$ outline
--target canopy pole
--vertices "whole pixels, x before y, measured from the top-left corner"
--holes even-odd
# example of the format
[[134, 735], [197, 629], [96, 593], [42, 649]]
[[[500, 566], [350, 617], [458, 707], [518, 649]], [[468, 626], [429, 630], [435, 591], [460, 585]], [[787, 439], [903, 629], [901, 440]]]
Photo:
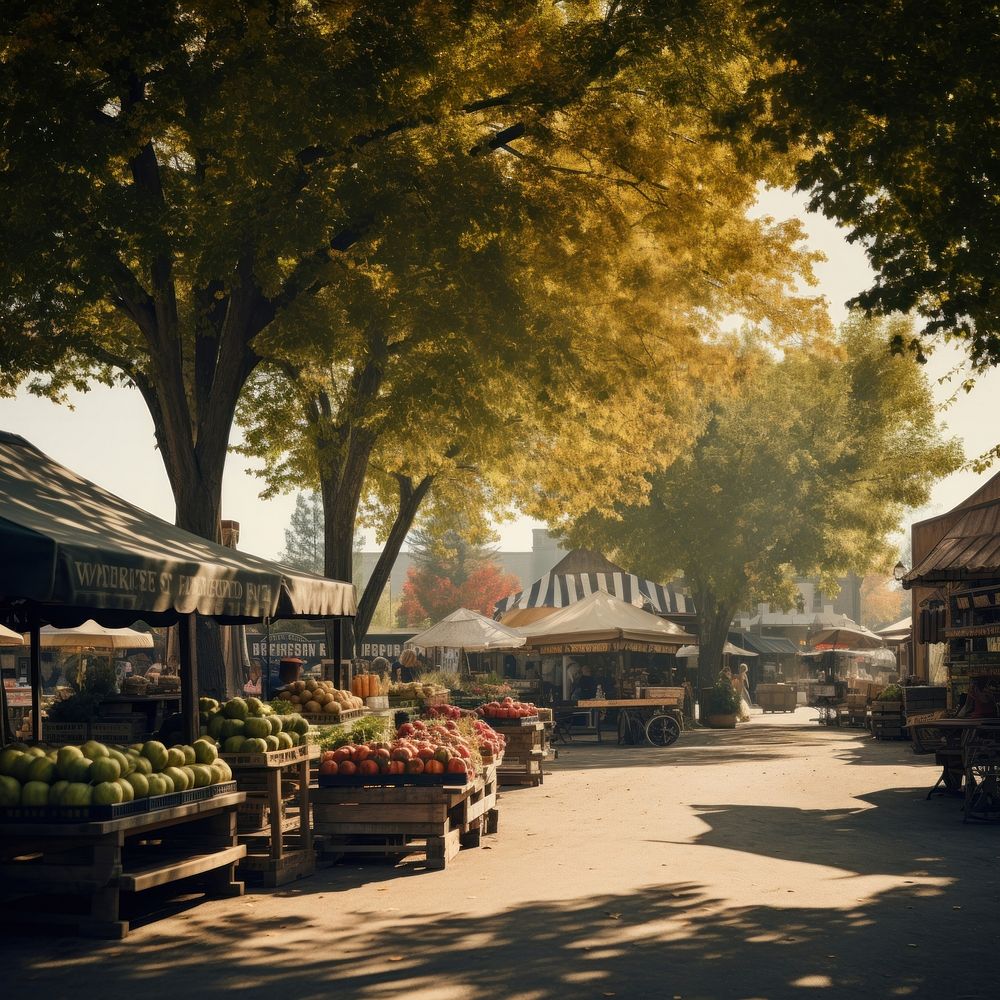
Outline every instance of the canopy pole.
[[177, 629], [180, 665], [182, 730], [184, 742], [191, 745], [199, 735], [200, 729], [199, 704], [199, 695], [197, 681], [198, 671], [195, 634], [196, 618], [194, 613], [180, 615]]
[[40, 648], [40, 621], [33, 614], [29, 624], [30, 644], [29, 660], [30, 666], [29, 672], [31, 692], [32, 724], [32, 740], [40, 743], [42, 736], [41, 711]]

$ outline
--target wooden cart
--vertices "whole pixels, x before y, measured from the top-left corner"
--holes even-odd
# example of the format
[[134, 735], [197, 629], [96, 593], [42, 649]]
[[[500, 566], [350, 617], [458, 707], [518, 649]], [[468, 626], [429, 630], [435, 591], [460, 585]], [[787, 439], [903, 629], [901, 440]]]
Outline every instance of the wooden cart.
[[675, 743], [683, 730], [683, 688], [662, 688], [656, 696], [627, 699], [590, 699], [577, 701], [578, 709], [597, 709], [596, 728], [598, 742], [602, 742], [600, 712], [612, 709], [618, 710], [617, 730], [619, 743], [637, 745], [647, 741], [655, 746], [666, 747]]
[[[120, 915], [121, 892], [138, 892], [197, 876], [210, 894], [223, 897], [243, 894], [243, 883], [235, 880], [235, 868], [247, 850], [237, 842], [236, 811], [245, 796], [237, 791], [204, 800], [104, 821], [74, 822], [0, 822], [0, 918], [18, 924], [71, 925], [90, 937], [125, 938], [130, 926]], [[74, 900], [84, 903], [83, 911], [74, 905]], [[57, 905], [47, 904], [53, 896]]]

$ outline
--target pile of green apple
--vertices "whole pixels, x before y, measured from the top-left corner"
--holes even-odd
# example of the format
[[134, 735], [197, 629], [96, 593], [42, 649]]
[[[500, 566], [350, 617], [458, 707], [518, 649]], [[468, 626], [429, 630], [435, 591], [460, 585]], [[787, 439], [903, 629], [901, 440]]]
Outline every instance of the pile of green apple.
[[217, 742], [221, 751], [226, 754], [243, 753], [260, 753], [291, 748], [305, 742], [310, 724], [299, 714], [276, 715], [269, 705], [256, 698], [245, 699], [237, 697], [222, 703], [210, 698], [200, 698], [202, 735]]
[[210, 739], [198, 739], [194, 744], [168, 747], [156, 740], [124, 747], [110, 747], [95, 741], [49, 749], [13, 743], [0, 752], [0, 807], [22, 805], [80, 806], [116, 804], [231, 781], [232, 773], [227, 763], [218, 757], [218, 749]]

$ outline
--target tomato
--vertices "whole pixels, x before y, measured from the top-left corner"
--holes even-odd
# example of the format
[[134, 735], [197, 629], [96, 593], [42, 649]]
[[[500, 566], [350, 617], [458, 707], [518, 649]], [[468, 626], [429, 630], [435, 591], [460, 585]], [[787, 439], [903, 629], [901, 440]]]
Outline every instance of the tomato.
[[319, 773], [322, 775], [337, 775], [339, 768], [338, 763], [331, 758], [322, 762], [319, 768]]
[[349, 776], [357, 773], [357, 767], [351, 760], [345, 760], [339, 764], [339, 774]]
[[347, 747], [340, 747], [334, 751], [332, 759], [338, 763], [350, 760], [350, 753]]
[[379, 773], [379, 768], [377, 762], [371, 759], [363, 759], [358, 768], [359, 774], [367, 776], [375, 775]]
[[447, 773], [461, 773], [466, 771], [466, 761], [460, 757], [454, 757], [449, 759], [447, 766]]
[[424, 761], [418, 757], [406, 762], [406, 772], [412, 774], [421, 774], [424, 770]]
[[432, 774], [443, 774], [445, 770], [445, 764], [438, 760], [434, 759], [431, 759], [425, 762], [424, 769], [425, 773]]

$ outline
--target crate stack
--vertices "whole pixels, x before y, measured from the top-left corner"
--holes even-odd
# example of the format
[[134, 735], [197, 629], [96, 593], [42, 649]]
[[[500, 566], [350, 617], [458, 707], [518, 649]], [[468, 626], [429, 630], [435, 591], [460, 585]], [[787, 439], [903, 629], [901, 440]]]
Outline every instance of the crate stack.
[[905, 720], [902, 701], [876, 701], [871, 702], [870, 715], [871, 734], [878, 740], [896, 740], [905, 738]]
[[270, 887], [280, 886], [314, 873], [316, 860], [313, 844], [310, 805], [310, 764], [319, 754], [318, 747], [302, 745], [290, 749], [250, 754], [224, 754], [241, 791], [246, 794], [246, 802], [240, 806], [237, 817], [240, 842], [246, 846], [247, 852], [239, 871], [243, 877]]
[[947, 687], [943, 686], [916, 685], [903, 687], [903, 703], [904, 713], [907, 719], [923, 716], [929, 716], [944, 711], [947, 707]]
[[498, 782], [502, 786], [524, 786], [535, 787], [543, 783], [544, 777], [543, 763], [546, 756], [546, 724], [537, 719], [488, 719], [489, 724], [506, 738], [506, 746], [502, 760], [497, 769]]

